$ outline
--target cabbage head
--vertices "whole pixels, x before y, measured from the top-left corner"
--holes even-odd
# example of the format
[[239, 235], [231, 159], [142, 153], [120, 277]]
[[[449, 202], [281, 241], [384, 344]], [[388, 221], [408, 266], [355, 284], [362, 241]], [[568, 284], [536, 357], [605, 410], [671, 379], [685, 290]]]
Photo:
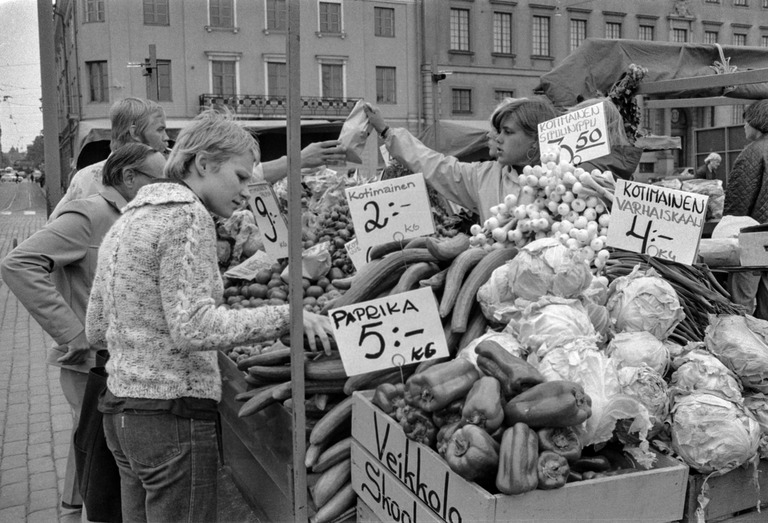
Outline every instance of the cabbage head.
[[734, 374], [716, 357], [703, 349], [697, 349], [673, 360], [672, 365], [675, 370], [670, 378], [670, 385], [684, 392], [700, 391], [704, 392], [709, 391], [723, 396], [730, 401], [742, 403], [742, 384]]
[[668, 386], [661, 374], [648, 366], [644, 365], [636, 367], [623, 367], [618, 370], [618, 380], [622, 393], [635, 398], [647, 408], [652, 425], [648, 435], [649, 439], [661, 431], [669, 414], [669, 405]]
[[644, 272], [637, 266], [629, 275], [615, 279], [610, 285], [607, 306], [610, 315], [616, 332], [633, 332], [648, 331], [660, 340], [665, 340], [685, 317], [676, 292], [672, 286], [652, 269]]
[[534, 302], [546, 294], [568, 298], [578, 297], [589, 287], [592, 280], [592, 274], [588, 264], [579, 253], [564, 246], [555, 238], [541, 238], [530, 243], [520, 250], [516, 257], [508, 263], [509, 267], [508, 278], [510, 289], [515, 296]]
[[560, 298], [550, 296], [528, 305], [518, 320], [510, 323], [505, 330], [513, 332], [524, 346], [536, 352], [543, 345], [553, 348], [576, 338], [585, 337], [598, 338], [587, 311], [579, 300]]
[[748, 321], [746, 316], [732, 315], [723, 315], [715, 316], [711, 315], [709, 325], [705, 331], [705, 341], [707, 348], [711, 352], [740, 378], [745, 388], [768, 393], [768, 347], [760, 335], [752, 330], [750, 326], [757, 326], [758, 322]]
[[671, 423], [672, 446], [675, 451], [691, 468], [705, 474], [714, 472], [724, 474], [747, 462], [756, 460], [761, 433], [759, 424], [745, 407], [713, 394], [698, 391], [674, 396], [671, 412]]
[[665, 375], [669, 364], [669, 353], [667, 347], [657, 338], [649, 332], [643, 331], [639, 332], [623, 332], [616, 335], [608, 344], [605, 352], [616, 361], [618, 367], [637, 367], [645, 364], [661, 375]]

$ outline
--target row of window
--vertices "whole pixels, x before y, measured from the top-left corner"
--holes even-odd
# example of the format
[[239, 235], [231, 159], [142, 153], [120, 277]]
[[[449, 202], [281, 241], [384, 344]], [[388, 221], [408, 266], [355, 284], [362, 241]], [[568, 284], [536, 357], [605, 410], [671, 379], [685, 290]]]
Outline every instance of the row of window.
[[[749, 7], [750, 3], [748, 0], [733, 0], [733, 5], [739, 7]], [[763, 8], [768, 9], [768, 0], [759, 0], [759, 4]], [[721, 4], [721, 0], [705, 0], [705, 3], [716, 4]]]
[[[343, 33], [342, 19], [342, 5], [340, 0], [323, 1], [318, 0], [318, 31], [322, 33], [335, 34]], [[208, 27], [214, 28], [231, 29], [235, 27], [236, 23], [235, 0], [208, 0]], [[143, 16], [145, 25], [170, 25], [169, 0], [143, 0]], [[266, 29], [272, 31], [285, 31], [287, 27], [287, 13], [286, 0], [264, 0], [266, 16]], [[395, 37], [395, 8], [374, 7], [375, 36]], [[105, 0], [85, 0], [85, 22], [105, 22]]]
[[[227, 96], [237, 95], [238, 62], [233, 60], [210, 60], [210, 67], [212, 94]], [[96, 103], [109, 103], [109, 86], [107, 61], [87, 61], [86, 65], [89, 82], [89, 101]], [[346, 98], [344, 90], [344, 65], [331, 63], [320, 63], [321, 96], [325, 98]], [[396, 67], [376, 66], [376, 102], [380, 104], [397, 104], [397, 90]], [[287, 66], [285, 62], [266, 62], [267, 90], [268, 96], [287, 96]], [[171, 60], [157, 60], [157, 75], [158, 101], [172, 102], [171, 73]], [[147, 88], [149, 93], [149, 82], [153, 81], [153, 77], [147, 76]]]
[[[470, 9], [451, 8], [449, 28], [450, 34], [450, 52], [472, 52], [470, 36]], [[494, 12], [492, 28], [492, 54], [513, 55], [513, 27], [512, 12]], [[535, 15], [531, 19], [532, 35], [532, 44], [531, 51], [534, 56], [551, 56], [551, 46], [550, 31], [551, 17]], [[573, 52], [587, 37], [587, 19], [570, 19], [569, 24], [569, 50]], [[622, 23], [617, 21], [607, 21], [604, 26], [604, 37], [608, 39], [620, 39], [624, 37], [622, 33]], [[655, 25], [640, 23], [637, 36], [639, 40], [652, 41], [656, 39]], [[689, 42], [689, 30], [684, 28], [672, 28], [671, 41], [681, 43]], [[719, 31], [706, 29], [704, 33], [704, 43], [708, 44], [721, 43]], [[748, 34], [736, 31], [732, 35], [731, 45], [742, 46], [748, 45]], [[764, 47], [768, 47], [768, 35], [761, 35], [759, 44]], [[763, 0], [767, 8], [768, 0]]]
[[[213, 60], [210, 62], [212, 94], [227, 96], [237, 95], [237, 61]], [[89, 101], [96, 103], [109, 103], [109, 89], [107, 61], [91, 61], [86, 63], [89, 80]], [[395, 67], [382, 67], [376, 66], [376, 104], [397, 104], [397, 83]], [[338, 64], [321, 64], [321, 96], [325, 98], [345, 98], [343, 90], [344, 65]], [[266, 62], [268, 96], [287, 96], [287, 67], [285, 63], [277, 62]], [[172, 102], [171, 75], [171, 60], [157, 60], [158, 101]], [[473, 114], [473, 93], [471, 89], [456, 88], [451, 90], [452, 114]], [[514, 97], [514, 92], [507, 90], [495, 90], [494, 95], [497, 102], [509, 97]], [[151, 78], [147, 77], [148, 91]]]

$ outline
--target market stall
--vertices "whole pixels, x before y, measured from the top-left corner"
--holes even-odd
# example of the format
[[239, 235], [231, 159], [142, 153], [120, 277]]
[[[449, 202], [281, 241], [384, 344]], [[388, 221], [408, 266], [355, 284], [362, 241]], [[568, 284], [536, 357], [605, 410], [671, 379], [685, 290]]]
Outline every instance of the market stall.
[[[274, 205], [288, 208], [289, 226], [301, 224], [288, 260], [268, 255], [277, 232], [268, 192], [256, 192], [250, 209], [220, 225], [220, 260], [226, 280], [225, 304], [232, 309], [282, 303], [331, 315], [337, 337], [331, 354], [312, 353], [297, 335], [220, 354], [224, 385], [222, 407], [225, 459], [240, 487], [268, 519], [325, 521], [441, 521], [530, 519], [672, 521], [733, 515], [761, 504], [760, 487], [733, 494], [740, 480], [765, 468], [761, 443], [768, 407], [762, 392], [768, 379], [768, 322], [745, 318], [707, 267], [695, 260], [707, 198], [615, 179], [609, 172], [584, 172], [552, 149], [520, 174], [529, 204], [511, 194], [496, 204], [486, 222], [469, 224], [442, 213], [409, 172], [394, 167], [381, 179], [361, 180], [326, 171], [306, 180], [303, 194], [275, 189]], [[405, 234], [373, 237], [388, 224], [378, 216], [361, 223], [356, 206], [383, 209], [395, 202], [377, 196], [393, 194], [436, 217], [413, 223]], [[667, 214], [685, 198], [686, 213]]]

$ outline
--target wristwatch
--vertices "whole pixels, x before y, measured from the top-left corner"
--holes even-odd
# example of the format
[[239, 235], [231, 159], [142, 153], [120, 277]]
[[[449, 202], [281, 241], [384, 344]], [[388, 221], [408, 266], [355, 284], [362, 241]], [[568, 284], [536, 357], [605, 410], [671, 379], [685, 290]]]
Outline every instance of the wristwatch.
[[379, 134], [379, 135], [382, 139], [386, 139], [386, 136], [390, 129], [389, 125], [388, 127], [387, 125]]

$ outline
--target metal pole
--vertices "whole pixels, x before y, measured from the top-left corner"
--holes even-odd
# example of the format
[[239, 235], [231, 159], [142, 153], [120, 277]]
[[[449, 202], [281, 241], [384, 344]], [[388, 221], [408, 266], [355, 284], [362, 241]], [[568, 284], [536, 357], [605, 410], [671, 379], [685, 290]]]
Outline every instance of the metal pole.
[[287, 125], [288, 194], [289, 252], [289, 302], [291, 323], [290, 330], [292, 394], [293, 402], [293, 484], [294, 521], [305, 523], [308, 519], [307, 492], [307, 479], [305, 462], [306, 446], [306, 434], [303, 325], [301, 198], [301, 135], [300, 44], [300, 0], [288, 0], [287, 5], [288, 27], [286, 45], [288, 92]]
[[439, 109], [440, 105], [439, 100], [439, 89], [437, 77], [439, 73], [438, 71], [437, 60], [434, 54], [431, 61], [432, 99], [433, 124], [435, 145], [434, 143], [434, 149], [438, 150], [440, 149], [439, 136]]
[[42, 98], [44, 147], [46, 187], [46, 197], [47, 217], [51, 213], [55, 206], [61, 198], [61, 163], [59, 153], [59, 137], [57, 91], [57, 77], [55, 63], [53, 15], [53, 8], [51, 0], [37, 0], [38, 20]]
[[158, 101], [159, 95], [159, 77], [157, 67], [156, 48], [156, 44], [149, 44], [149, 60], [148, 67], [149, 87], [147, 95], [150, 100]]

